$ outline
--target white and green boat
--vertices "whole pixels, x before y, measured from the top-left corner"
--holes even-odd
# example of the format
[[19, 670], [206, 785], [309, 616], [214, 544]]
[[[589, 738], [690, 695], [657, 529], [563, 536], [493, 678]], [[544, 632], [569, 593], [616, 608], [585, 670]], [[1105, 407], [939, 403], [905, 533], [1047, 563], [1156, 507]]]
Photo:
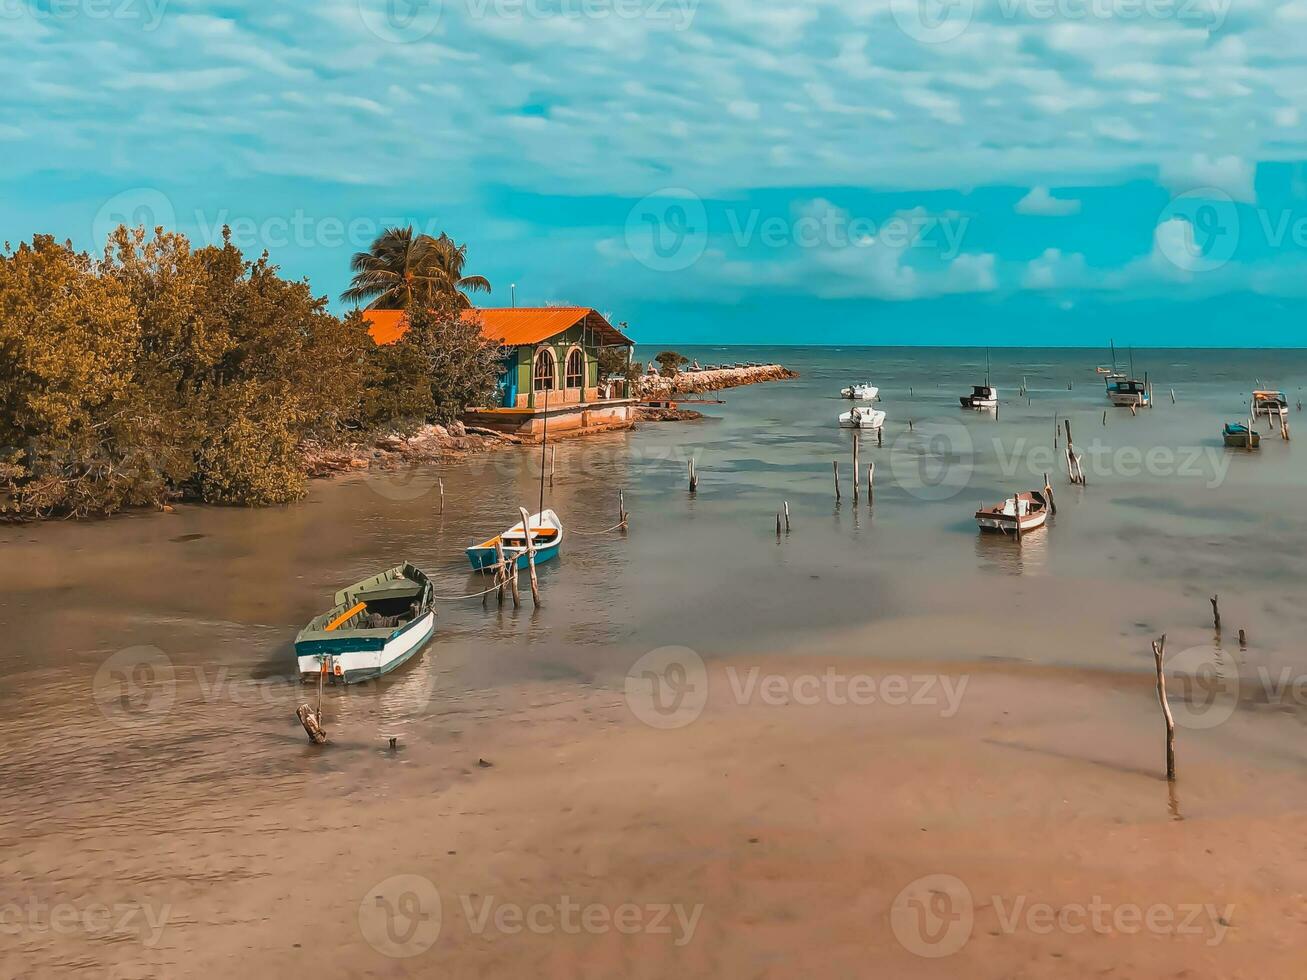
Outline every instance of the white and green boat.
[[298, 635], [295, 642], [299, 671], [303, 680], [316, 680], [323, 671], [332, 681], [350, 684], [376, 678], [397, 668], [418, 652], [434, 633], [435, 619], [432, 584], [421, 570], [407, 562], [337, 592], [333, 609], [313, 619]]

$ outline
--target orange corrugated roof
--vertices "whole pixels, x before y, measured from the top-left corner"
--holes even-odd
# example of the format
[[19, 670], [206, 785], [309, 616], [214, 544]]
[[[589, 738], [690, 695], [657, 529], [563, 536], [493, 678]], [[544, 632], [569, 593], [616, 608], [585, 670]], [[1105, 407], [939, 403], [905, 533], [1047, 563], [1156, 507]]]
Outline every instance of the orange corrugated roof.
[[[590, 320], [587, 326], [603, 334], [606, 342], [632, 343], [593, 308], [577, 307], [523, 308], [468, 309], [461, 314], [464, 319], [480, 318], [484, 336], [505, 346], [512, 346], [539, 343], [565, 331], [582, 320]], [[376, 344], [383, 345], [394, 343], [407, 332], [408, 326], [403, 310], [368, 310], [363, 315]]]

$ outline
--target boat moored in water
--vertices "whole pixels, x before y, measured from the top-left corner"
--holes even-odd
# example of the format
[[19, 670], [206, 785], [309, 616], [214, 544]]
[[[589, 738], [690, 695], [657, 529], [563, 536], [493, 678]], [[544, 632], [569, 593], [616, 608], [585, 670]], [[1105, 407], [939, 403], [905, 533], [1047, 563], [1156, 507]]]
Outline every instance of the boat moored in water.
[[1288, 401], [1284, 392], [1272, 389], [1259, 389], [1253, 391], [1251, 397], [1252, 410], [1255, 416], [1266, 415], [1278, 415], [1287, 411]]
[[337, 592], [332, 609], [313, 619], [296, 637], [295, 650], [301, 679], [313, 680], [323, 673], [334, 682], [350, 684], [383, 676], [408, 660], [434, 635], [435, 619], [433, 588], [427, 576], [418, 568], [406, 562]]
[[878, 395], [879, 390], [877, 386], [866, 383], [860, 383], [841, 389], [841, 397], [859, 400], [875, 400]]
[[1048, 501], [1043, 491], [1029, 491], [1015, 494], [996, 506], [977, 510], [975, 516], [979, 530], [1009, 534], [1024, 533], [1044, 526], [1048, 514]]
[[[473, 568], [479, 570], [494, 567], [497, 563], [496, 542], [501, 545], [506, 561], [515, 562], [518, 568], [526, 568], [528, 564], [527, 553], [527, 539], [522, 522], [520, 521], [501, 534], [481, 543], [467, 548], [466, 553]], [[563, 537], [563, 527], [556, 513], [551, 508], [529, 517], [531, 542], [534, 546], [536, 563], [550, 560], [559, 554]]]
[[996, 388], [987, 384], [973, 386], [972, 393], [968, 395], [960, 396], [960, 402], [963, 408], [984, 409], [995, 408], [998, 403], [998, 393]]
[[1124, 375], [1117, 373], [1107, 375], [1105, 379], [1106, 393], [1108, 398], [1114, 406], [1122, 407], [1135, 406], [1148, 406], [1151, 402], [1151, 392], [1146, 381], [1129, 378]]
[[1225, 423], [1223, 430], [1223, 440], [1226, 447], [1249, 448], [1259, 448], [1261, 436], [1246, 423], [1239, 422]]
[[855, 407], [848, 412], [838, 415], [838, 423], [841, 428], [878, 429], [882, 427], [887, 414], [881, 410]]

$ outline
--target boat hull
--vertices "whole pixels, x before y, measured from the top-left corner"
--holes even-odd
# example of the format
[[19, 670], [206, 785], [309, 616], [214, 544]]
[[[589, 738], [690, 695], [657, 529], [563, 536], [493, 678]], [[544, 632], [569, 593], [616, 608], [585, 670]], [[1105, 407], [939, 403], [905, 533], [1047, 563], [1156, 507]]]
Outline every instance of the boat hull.
[[1151, 400], [1149, 395], [1145, 393], [1129, 393], [1108, 391], [1108, 398], [1114, 406], [1121, 407], [1128, 407], [1132, 406], [1143, 407], [1149, 405]]
[[[467, 549], [467, 555], [472, 568], [479, 571], [495, 566], [498, 560], [495, 548], [473, 547]], [[545, 545], [537, 545], [535, 549], [535, 564], [539, 564], [557, 557], [561, 549], [561, 540]], [[504, 547], [505, 559], [514, 562], [519, 569], [528, 568], [528, 560], [525, 548]]]
[[[1014, 534], [1016, 530], [1015, 519], [1009, 516], [1003, 515], [978, 516], [976, 520], [980, 530], [990, 532], [1010, 534]], [[1039, 512], [1023, 516], [1021, 520], [1021, 532], [1025, 533], [1041, 527], [1046, 523], [1047, 515], [1046, 511]]]
[[997, 407], [997, 399], [991, 398], [977, 398], [970, 396], [960, 396], [960, 402], [962, 407], [976, 409], [989, 409]]
[[403, 665], [425, 646], [435, 633], [435, 611], [430, 610], [386, 638], [353, 637], [344, 634], [338, 638], [305, 640], [296, 642], [296, 653], [301, 679], [316, 680], [326, 660], [328, 679], [335, 683], [352, 684], [380, 677]]
[[1244, 431], [1224, 431], [1223, 436], [1225, 446], [1235, 448], [1260, 448], [1261, 433]]

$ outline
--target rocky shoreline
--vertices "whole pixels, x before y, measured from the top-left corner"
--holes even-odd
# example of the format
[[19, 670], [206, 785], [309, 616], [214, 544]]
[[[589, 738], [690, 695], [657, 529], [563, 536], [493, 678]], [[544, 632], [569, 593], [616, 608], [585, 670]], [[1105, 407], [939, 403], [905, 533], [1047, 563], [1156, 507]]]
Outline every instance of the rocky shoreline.
[[[333, 445], [310, 442], [301, 446], [305, 471], [310, 478], [320, 478], [342, 473], [394, 468], [421, 463], [435, 463], [536, 441], [456, 421], [447, 425], [425, 424], [408, 433], [392, 431], [373, 434], [355, 442]], [[777, 364], [685, 373], [670, 378], [646, 378], [636, 383], [637, 398], [654, 399], [714, 391], [756, 383], [796, 378], [798, 374]], [[687, 409], [637, 407], [628, 429], [642, 422], [687, 421], [702, 418], [702, 413]], [[597, 432], [611, 432], [620, 427], [606, 426], [591, 430], [568, 430], [554, 438], [580, 437]]]
[[661, 377], [646, 377], [637, 382], [638, 397], [648, 398], [669, 397], [674, 395], [703, 393], [763, 382], [786, 380], [798, 377], [797, 373], [778, 364], [679, 373], [669, 378]]

